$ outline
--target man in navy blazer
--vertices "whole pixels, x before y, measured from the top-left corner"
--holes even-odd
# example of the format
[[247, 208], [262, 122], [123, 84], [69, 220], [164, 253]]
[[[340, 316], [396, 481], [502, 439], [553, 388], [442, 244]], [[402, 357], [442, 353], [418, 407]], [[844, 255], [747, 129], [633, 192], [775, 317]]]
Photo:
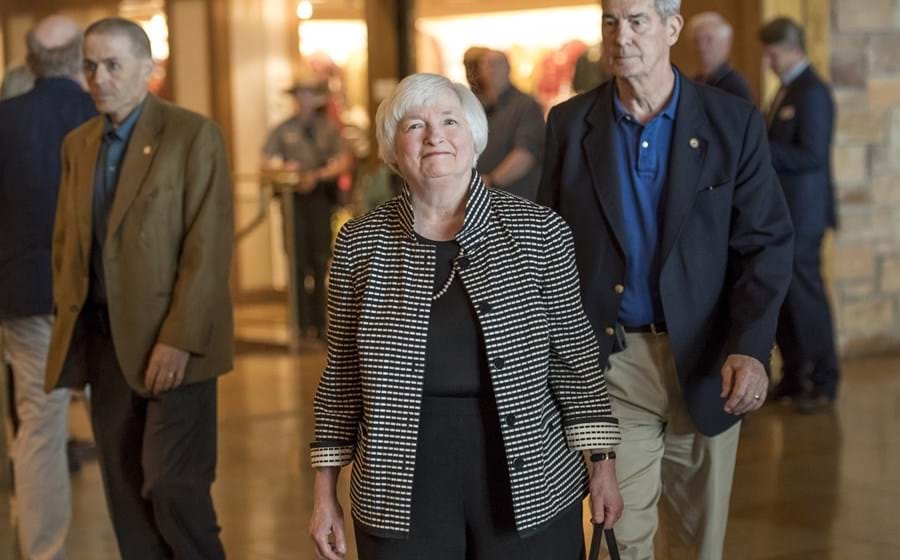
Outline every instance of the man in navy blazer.
[[831, 154], [835, 109], [830, 89], [811, 66], [806, 56], [803, 28], [789, 18], [776, 18], [760, 29], [760, 38], [764, 45], [764, 57], [768, 65], [780, 78], [782, 85], [768, 112], [768, 132], [773, 162], [785, 194], [795, 231], [793, 277], [779, 320], [777, 340], [784, 364], [782, 380], [773, 393], [773, 398], [780, 400], [793, 399], [801, 412], [816, 412], [832, 402], [836, 395], [839, 378], [839, 369], [829, 304], [821, 272], [821, 248], [825, 230], [837, 227], [835, 192], [831, 171]]
[[20, 421], [13, 446], [14, 474], [19, 515], [18, 532], [23, 558], [62, 559], [71, 510], [66, 450], [69, 391], [65, 389], [44, 393], [44, 375], [52, 323], [51, 242], [61, 170], [61, 145], [66, 134], [96, 114], [91, 99], [80, 84], [82, 33], [77, 23], [65, 17], [52, 16], [40, 22], [27, 36], [28, 62], [37, 79], [32, 91], [0, 102], [0, 223], [2, 227], [0, 246], [0, 358], [10, 364], [14, 379], [17, 415]]
[[709, 11], [694, 15], [687, 24], [687, 28], [693, 51], [701, 71], [694, 77], [695, 80], [739, 96], [752, 104], [753, 99], [750, 87], [745, 78], [729, 64], [734, 29], [720, 13]]
[[721, 559], [741, 416], [762, 406], [768, 386], [767, 373], [779, 309], [791, 276], [792, 230], [787, 208], [771, 162], [763, 118], [753, 106], [734, 96], [685, 78], [670, 63], [670, 52], [683, 26], [679, 0], [603, 0], [603, 50], [615, 79], [553, 108], [549, 114], [544, 170], [538, 200], [558, 211], [572, 227], [585, 309], [599, 339], [615, 416], [619, 419], [623, 438], [616, 465], [626, 509], [617, 529], [624, 559], [652, 559], [659, 496], [664, 495], [679, 519], [673, 525], [692, 552], [675, 554], [677, 558]]

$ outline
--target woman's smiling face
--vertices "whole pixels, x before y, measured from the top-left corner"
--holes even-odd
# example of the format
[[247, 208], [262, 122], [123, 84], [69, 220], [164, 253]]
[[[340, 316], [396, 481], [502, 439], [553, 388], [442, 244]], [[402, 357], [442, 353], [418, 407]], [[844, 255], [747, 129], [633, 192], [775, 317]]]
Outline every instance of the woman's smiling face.
[[407, 112], [398, 124], [395, 139], [395, 148], [397, 159], [397, 166], [404, 178], [408, 181], [421, 184], [429, 180], [459, 175], [465, 182], [469, 180], [475, 157], [473, 135], [464, 115], [462, 107], [456, 95], [451, 92], [443, 92], [428, 106], [414, 108]]

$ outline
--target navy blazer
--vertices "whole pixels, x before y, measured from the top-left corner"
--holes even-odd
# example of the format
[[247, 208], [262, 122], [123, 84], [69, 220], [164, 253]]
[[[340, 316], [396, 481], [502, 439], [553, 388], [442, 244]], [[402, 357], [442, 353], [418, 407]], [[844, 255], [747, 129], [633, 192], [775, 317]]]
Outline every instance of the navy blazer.
[[[792, 228], [785, 201], [771, 164], [763, 119], [753, 106], [734, 96], [679, 76], [681, 91], [670, 153], [669, 178], [660, 208], [661, 252], [660, 292], [676, 367], [691, 416], [700, 432], [712, 436], [724, 431], [739, 419], [723, 411], [721, 368], [728, 354], [749, 354], [768, 366], [780, 307], [791, 278]], [[616, 285], [625, 283], [626, 256], [622, 240], [625, 231], [617, 172], [612, 93], [615, 80], [554, 107], [549, 114], [545, 161], [538, 201], [557, 210], [572, 228], [585, 310], [601, 343], [601, 362], [606, 364], [614, 342], [613, 328], [618, 318], [620, 299]]]
[[705, 79], [699, 76], [694, 78], [695, 80], [720, 89], [742, 98], [748, 102], [752, 103], [753, 101], [751, 90], [749, 85], [744, 77], [726, 62], [717, 69], [712, 75]]
[[826, 229], [837, 227], [836, 196], [831, 169], [831, 148], [835, 116], [835, 105], [829, 88], [810, 65], [804, 72], [788, 84], [781, 102], [771, 118], [768, 135], [771, 147], [772, 161], [780, 180], [797, 234], [822, 235]]
[[51, 239], [56, 210], [61, 171], [61, 148], [64, 136], [97, 113], [91, 98], [75, 81], [65, 78], [45, 78], [36, 81], [34, 89], [22, 95], [0, 102], [0, 223], [3, 229], [0, 238], [0, 319], [50, 314], [52, 309]]

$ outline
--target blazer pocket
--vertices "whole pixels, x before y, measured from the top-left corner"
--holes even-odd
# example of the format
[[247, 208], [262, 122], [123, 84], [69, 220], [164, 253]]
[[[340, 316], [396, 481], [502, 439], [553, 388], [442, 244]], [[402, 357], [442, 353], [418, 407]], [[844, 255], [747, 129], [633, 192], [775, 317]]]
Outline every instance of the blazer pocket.
[[730, 179], [729, 180], [719, 181], [715, 181], [710, 184], [704, 185], [701, 189], [702, 192], [708, 192], [715, 191], [733, 183]]

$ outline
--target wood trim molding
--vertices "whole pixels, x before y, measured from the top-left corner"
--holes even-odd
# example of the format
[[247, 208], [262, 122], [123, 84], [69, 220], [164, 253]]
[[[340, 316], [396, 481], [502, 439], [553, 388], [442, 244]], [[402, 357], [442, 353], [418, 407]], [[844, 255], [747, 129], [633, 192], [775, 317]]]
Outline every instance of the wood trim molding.
[[234, 157], [233, 146], [233, 132], [232, 113], [233, 107], [231, 85], [232, 78], [230, 53], [231, 43], [227, 0], [207, 0], [207, 6], [209, 37], [210, 68], [212, 117], [217, 122], [221, 129], [229, 156], [233, 162]]
[[[47, 13], [54, 13], [61, 10], [72, 9], [84, 9], [86, 2], [83, 0], [4, 0], [2, 9], [0, 7], [0, 15], [16, 13], [24, 13], [33, 14], [42, 12]], [[114, 7], [118, 10], [119, 0], [91, 0], [89, 3], [91, 8], [98, 7]]]

